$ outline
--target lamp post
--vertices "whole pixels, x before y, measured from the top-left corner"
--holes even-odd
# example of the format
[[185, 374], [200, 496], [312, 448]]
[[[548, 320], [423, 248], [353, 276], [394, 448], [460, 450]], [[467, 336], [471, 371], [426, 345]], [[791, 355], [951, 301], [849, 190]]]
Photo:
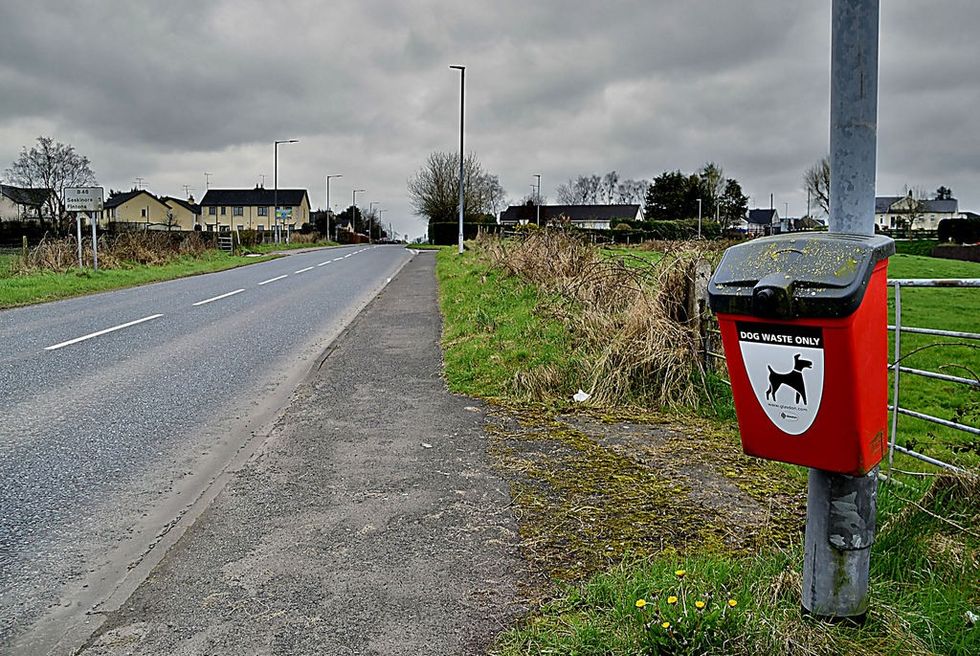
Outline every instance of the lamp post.
[[464, 249], [463, 247], [464, 231], [463, 227], [464, 215], [464, 110], [465, 106], [464, 102], [465, 84], [465, 66], [457, 65], [452, 65], [449, 67], [460, 71], [460, 100], [459, 159], [460, 170], [459, 171], [459, 208], [458, 231], [458, 254], [462, 254]]
[[287, 140], [276, 140], [274, 143], [275, 158], [274, 159], [274, 213], [275, 239], [276, 243], [280, 243], [280, 230], [278, 210], [278, 148], [280, 144], [287, 143], [295, 143], [299, 141], [295, 139], [289, 139]]
[[[330, 213], [331, 215], [330, 206], [330, 179], [343, 177], [342, 174], [331, 174], [325, 176], [326, 190], [326, 201], [325, 206], [327, 214], [327, 219], [328, 223], [327, 225], [328, 231], [327, 237], [329, 240], [329, 233]], [[335, 237], [336, 235], [336, 227], [335, 229]]]
[[536, 205], [536, 223], [539, 228], [540, 226], [540, 212], [541, 190], [541, 174], [533, 174], [537, 178], [537, 182]]
[[356, 199], [356, 193], [366, 192], [366, 189], [352, 189], [352, 216], [351, 220], [352, 234], [352, 241], [353, 239], [353, 235], [356, 234], [356, 216], [357, 212]]

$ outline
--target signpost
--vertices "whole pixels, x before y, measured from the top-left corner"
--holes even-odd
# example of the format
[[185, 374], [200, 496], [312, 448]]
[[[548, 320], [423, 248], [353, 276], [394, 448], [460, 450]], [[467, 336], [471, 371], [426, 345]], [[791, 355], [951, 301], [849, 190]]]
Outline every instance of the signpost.
[[92, 231], [93, 264], [96, 271], [98, 267], [97, 222], [97, 212], [103, 211], [103, 203], [104, 191], [102, 187], [78, 187], [74, 188], [66, 188], [64, 192], [64, 204], [65, 210], [76, 214], [76, 224], [79, 268], [83, 267], [82, 258], [82, 242], [81, 213], [87, 213], [90, 219]]

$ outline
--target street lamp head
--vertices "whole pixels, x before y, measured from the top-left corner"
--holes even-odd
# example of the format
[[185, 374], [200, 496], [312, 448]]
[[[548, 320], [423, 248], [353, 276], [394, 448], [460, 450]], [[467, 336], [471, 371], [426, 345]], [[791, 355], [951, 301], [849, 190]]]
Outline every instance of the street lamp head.
[[465, 66], [461, 65], [450, 65], [449, 67], [450, 69], [454, 69], [462, 71], [465, 70]]
[[290, 139], [286, 140], [276, 140], [275, 143], [277, 145], [285, 143], [296, 143], [300, 140], [294, 139]]

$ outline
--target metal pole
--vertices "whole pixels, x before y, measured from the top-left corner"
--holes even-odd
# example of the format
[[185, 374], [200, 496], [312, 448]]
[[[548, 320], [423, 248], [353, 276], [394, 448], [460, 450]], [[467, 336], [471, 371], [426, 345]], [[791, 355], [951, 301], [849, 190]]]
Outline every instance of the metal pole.
[[[343, 177], [343, 174], [332, 174], [326, 176], [326, 210], [327, 214], [328, 222], [327, 238], [329, 239], [329, 221], [331, 212], [329, 198], [330, 200], [330, 178], [336, 178]], [[338, 228], [335, 222], [335, 242]]]
[[96, 214], [94, 211], [89, 214], [92, 225], [92, 234], [93, 266], [94, 270], [98, 271], [98, 257], [97, 234], [97, 227]]
[[901, 284], [894, 284], [894, 352], [893, 369], [892, 418], [891, 423], [890, 446], [888, 456], [888, 477], [891, 481], [894, 453], [896, 444], [898, 423], [900, 384], [901, 332], [902, 327], [901, 316]]
[[[831, 136], [831, 208], [828, 227], [831, 232], [868, 235], [873, 234], [876, 142], [879, 0], [832, 0]], [[809, 478], [802, 599], [804, 609], [818, 617], [862, 621], [868, 608], [868, 582], [871, 546], [874, 538], [878, 467], [866, 475], [855, 477], [810, 469]]]
[[534, 174], [537, 179], [537, 186], [536, 207], [536, 223], [539, 228], [540, 226], [540, 213], [541, 191], [541, 174]]
[[82, 231], [80, 213], [76, 212], [75, 214], [76, 222], [77, 241], [78, 261], [78, 265], [81, 269], [83, 265], [82, 256]]
[[274, 170], [274, 241], [276, 244], [280, 243], [279, 232], [278, 199], [278, 149], [279, 141], [275, 141]]
[[449, 67], [460, 71], [460, 121], [459, 140], [460, 144], [459, 149], [460, 164], [459, 171], [459, 207], [458, 230], [458, 254], [462, 254], [464, 250], [463, 242], [464, 240], [464, 110], [465, 106], [464, 102], [465, 84], [465, 66], [454, 65]]

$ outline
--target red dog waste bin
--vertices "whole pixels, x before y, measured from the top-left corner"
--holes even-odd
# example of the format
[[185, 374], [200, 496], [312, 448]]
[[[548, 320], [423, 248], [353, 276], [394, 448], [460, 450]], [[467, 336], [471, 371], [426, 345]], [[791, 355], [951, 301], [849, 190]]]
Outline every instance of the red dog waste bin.
[[886, 237], [820, 233], [764, 237], [727, 249], [709, 284], [709, 303], [718, 316], [744, 452], [751, 455], [854, 476], [866, 474], [880, 461], [886, 449], [887, 401], [887, 309], [886, 278], [887, 258], [895, 252], [894, 241]]

